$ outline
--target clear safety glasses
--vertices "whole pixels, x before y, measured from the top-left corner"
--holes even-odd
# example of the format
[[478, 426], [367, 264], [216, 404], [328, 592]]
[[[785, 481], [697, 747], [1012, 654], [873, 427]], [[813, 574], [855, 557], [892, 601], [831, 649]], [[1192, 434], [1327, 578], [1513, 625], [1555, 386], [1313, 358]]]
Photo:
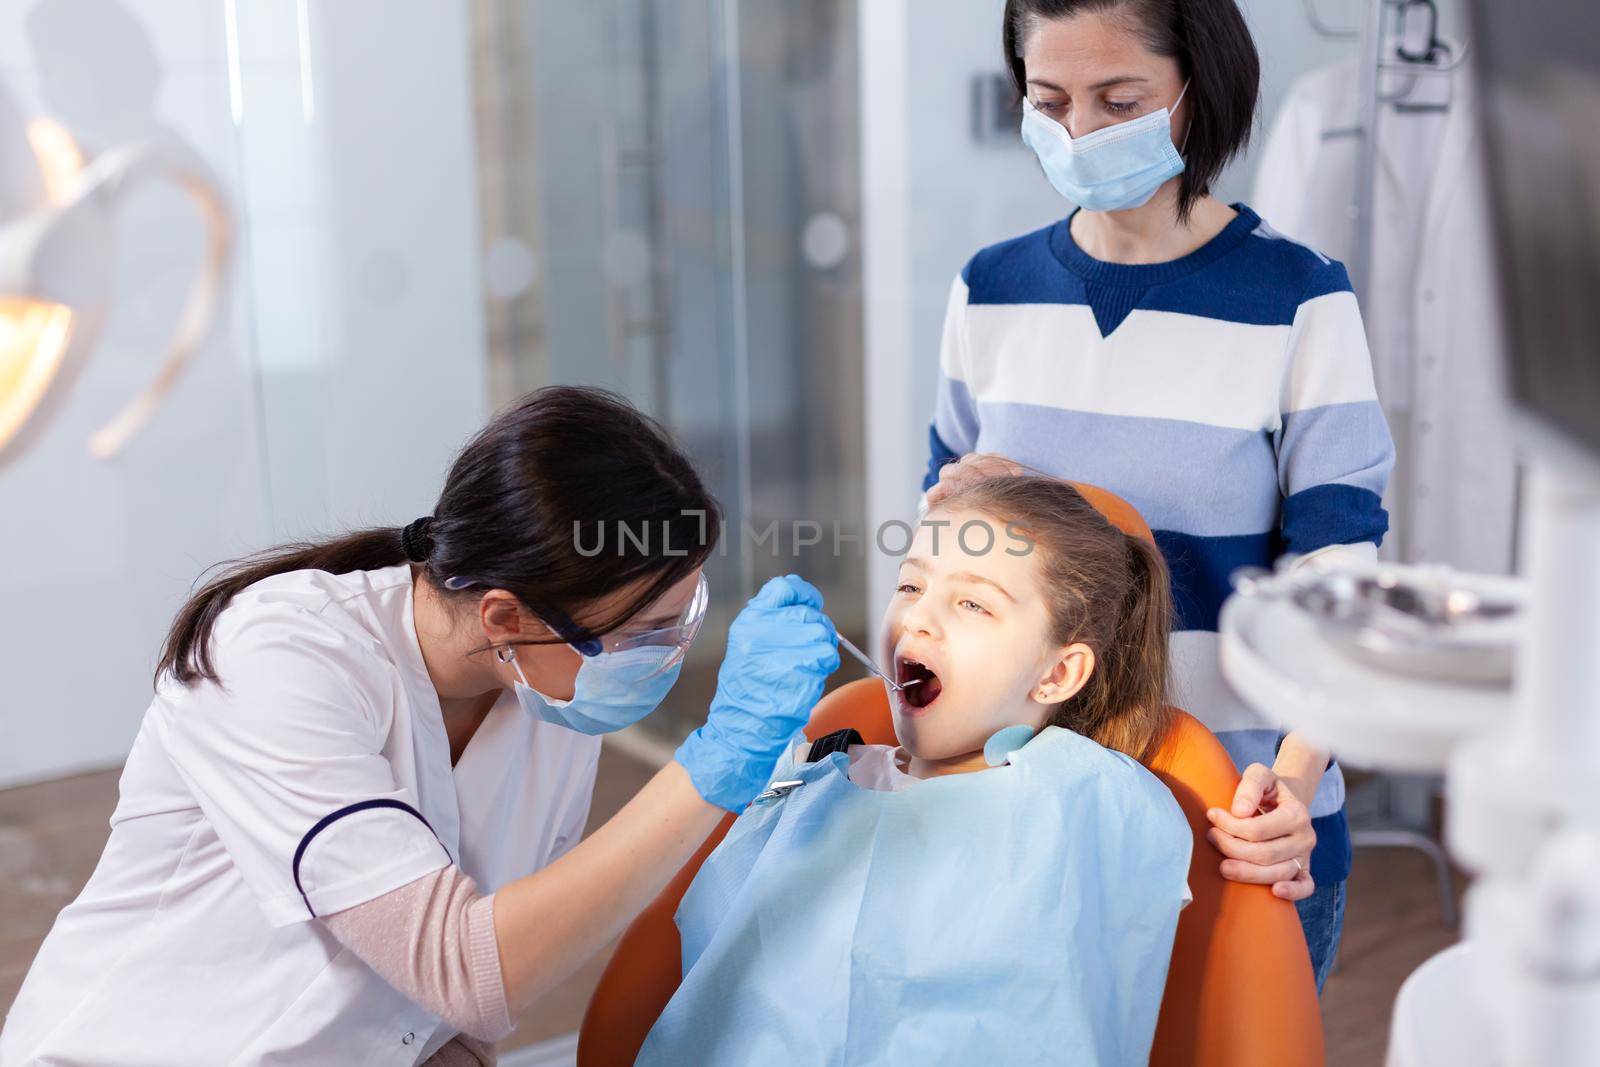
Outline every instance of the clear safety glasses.
[[[707, 612], [709, 601], [708, 583], [702, 574], [688, 604], [676, 623], [669, 626], [647, 629], [630, 629], [625, 627], [580, 643], [568, 642], [584, 656], [593, 656], [601, 652], [618, 653], [647, 648], [666, 650], [655, 674], [664, 673], [682, 661], [699, 630]], [[584, 647], [595, 645], [600, 647], [591, 649]]]
[[[702, 573], [688, 604], [676, 623], [669, 626], [644, 629], [623, 627], [602, 635], [594, 635], [572, 620], [553, 609], [545, 609], [535, 614], [559, 637], [584, 657], [593, 657], [605, 653], [620, 653], [644, 649], [658, 650], [661, 660], [649, 674], [638, 680], [643, 681], [672, 669], [684, 659], [704, 620], [709, 604], [708, 583]], [[485, 583], [466, 578], [453, 577], [445, 581], [446, 588], [458, 590]]]

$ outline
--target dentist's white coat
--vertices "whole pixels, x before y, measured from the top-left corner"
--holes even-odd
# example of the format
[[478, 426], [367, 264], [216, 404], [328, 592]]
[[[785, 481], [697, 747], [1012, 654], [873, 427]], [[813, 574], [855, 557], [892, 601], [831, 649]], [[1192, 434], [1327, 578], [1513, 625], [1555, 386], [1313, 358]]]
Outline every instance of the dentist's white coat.
[[340, 576], [304, 570], [268, 579], [235, 598], [214, 630], [214, 663], [225, 685], [162, 683], [126, 763], [107, 848], [82, 895], [62, 912], [29, 972], [0, 1037], [0, 1064], [220, 1065], [225, 1064], [419, 1064], [453, 1036], [453, 1029], [397, 992], [340, 945], [315, 917], [354, 907], [455, 861], [486, 892], [542, 868], [578, 841], [587, 818], [600, 740], [528, 717], [509, 694], [494, 707], [453, 769], [439, 705], [421, 656], [413, 622], [411, 569], [401, 566]]

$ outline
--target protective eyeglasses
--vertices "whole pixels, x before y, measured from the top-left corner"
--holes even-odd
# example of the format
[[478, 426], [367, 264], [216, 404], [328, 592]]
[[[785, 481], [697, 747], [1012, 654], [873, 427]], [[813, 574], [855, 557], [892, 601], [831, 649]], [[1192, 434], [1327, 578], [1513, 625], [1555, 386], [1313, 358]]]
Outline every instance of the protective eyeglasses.
[[[688, 604], [676, 622], [668, 626], [643, 629], [622, 627], [602, 635], [596, 635], [554, 609], [547, 608], [535, 613], [561, 640], [585, 657], [594, 657], [604, 653], [614, 653], [643, 648], [670, 649], [651, 676], [670, 670], [684, 659], [704, 620], [709, 604], [708, 583], [702, 573]], [[457, 590], [488, 584], [471, 578], [453, 577], [445, 580], [446, 589]]]

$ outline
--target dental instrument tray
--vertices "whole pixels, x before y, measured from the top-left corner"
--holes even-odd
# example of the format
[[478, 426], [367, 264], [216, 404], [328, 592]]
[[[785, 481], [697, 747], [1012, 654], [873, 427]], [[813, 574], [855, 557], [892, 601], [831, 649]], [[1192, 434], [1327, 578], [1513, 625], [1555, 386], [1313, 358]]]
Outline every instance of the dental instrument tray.
[[1234, 690], [1268, 719], [1306, 730], [1355, 763], [1426, 773], [1442, 770], [1448, 751], [1460, 741], [1503, 723], [1510, 707], [1514, 651], [1525, 625], [1527, 596], [1523, 582], [1502, 577], [1467, 575], [1445, 568], [1327, 560], [1239, 572], [1233, 577], [1237, 593], [1224, 606], [1220, 625], [1221, 667]]
[[1256, 568], [1235, 575], [1235, 588], [1247, 595], [1283, 596], [1316, 622], [1329, 643], [1341, 653], [1374, 668], [1450, 684], [1508, 686], [1512, 681], [1514, 649], [1522, 623], [1525, 595], [1522, 584], [1514, 580], [1461, 574], [1447, 567], [1403, 567], [1378, 564], [1344, 565], [1315, 563], [1299, 568], [1281, 566], [1275, 574]]

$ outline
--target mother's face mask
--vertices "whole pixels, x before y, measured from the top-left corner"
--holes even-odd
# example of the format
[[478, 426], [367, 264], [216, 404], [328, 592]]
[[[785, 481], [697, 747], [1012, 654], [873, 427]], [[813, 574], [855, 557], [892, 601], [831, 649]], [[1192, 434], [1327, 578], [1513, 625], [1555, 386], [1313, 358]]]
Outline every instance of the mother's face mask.
[[1162, 185], [1185, 170], [1184, 159], [1172, 142], [1171, 119], [1187, 91], [1187, 81], [1174, 104], [1129, 121], [1108, 126], [1074, 139], [1065, 127], [1037, 111], [1031, 100], [1023, 98], [1022, 138], [1033, 150], [1053, 187], [1065, 198], [1087, 210], [1108, 212], [1128, 210], [1145, 205]]

